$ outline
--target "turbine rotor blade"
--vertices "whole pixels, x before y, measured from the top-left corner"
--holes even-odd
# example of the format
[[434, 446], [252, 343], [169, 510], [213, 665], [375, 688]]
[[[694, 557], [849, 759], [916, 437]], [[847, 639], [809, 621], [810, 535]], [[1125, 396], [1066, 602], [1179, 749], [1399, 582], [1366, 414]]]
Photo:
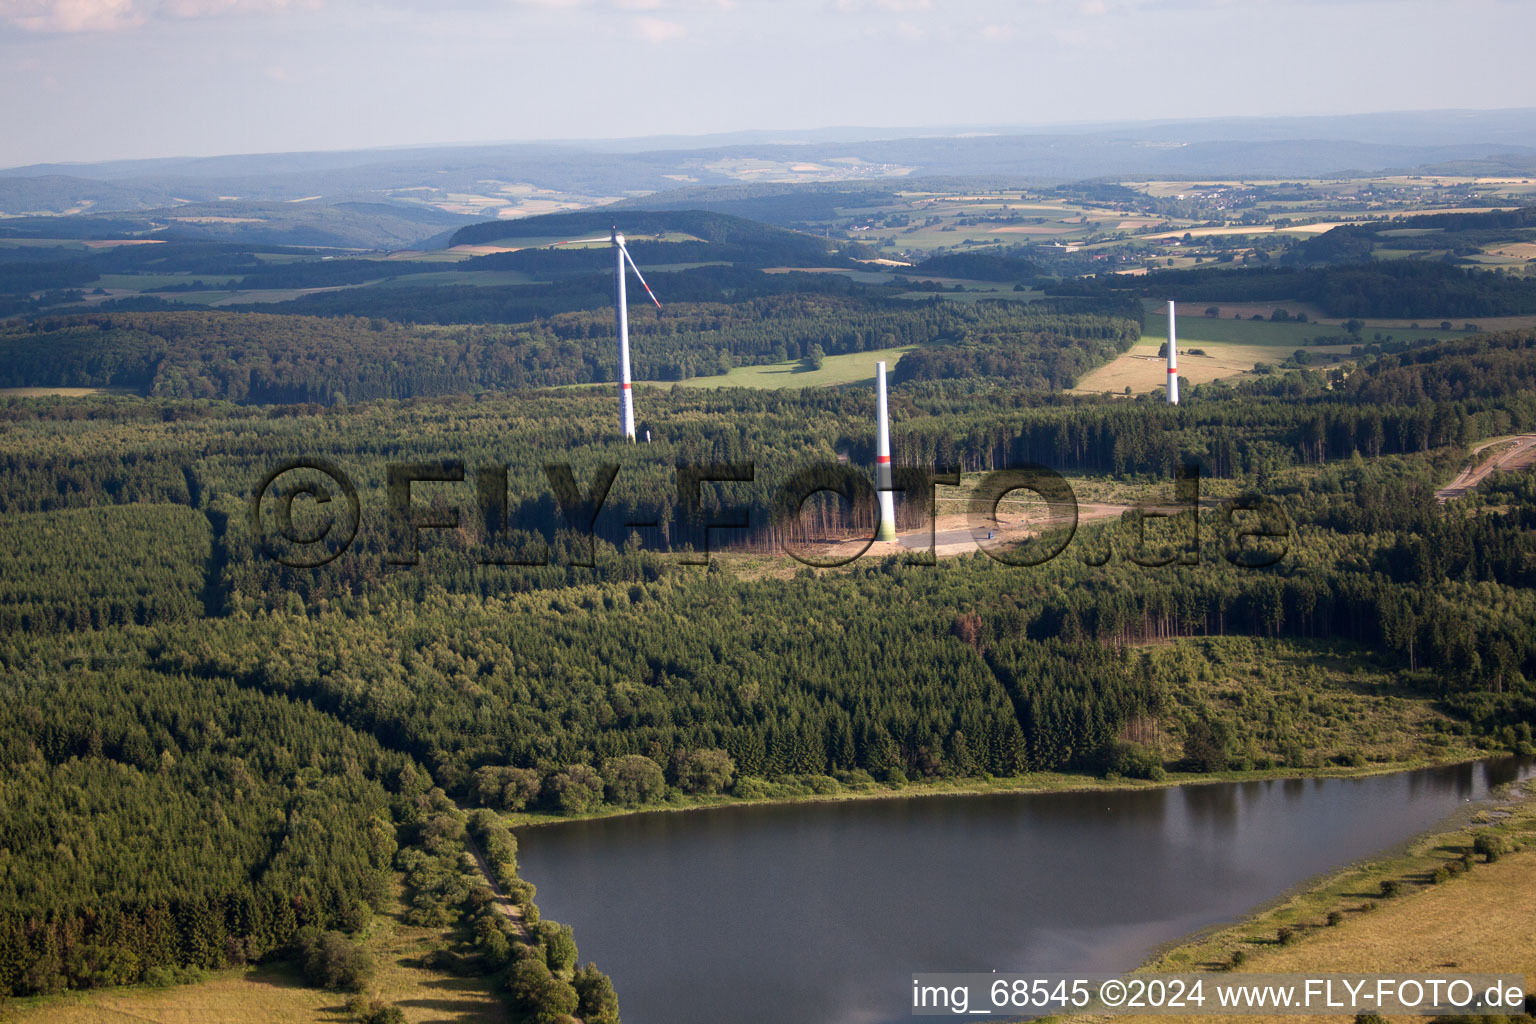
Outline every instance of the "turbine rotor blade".
[[596, 237], [570, 240], [562, 240], [550, 244], [552, 246], [598, 242], [608, 242], [612, 240], [607, 237]]
[[621, 244], [619, 247], [629, 265], [634, 272], [649, 296], [659, 310], [661, 305], [648, 285], [628, 252], [626, 247]]

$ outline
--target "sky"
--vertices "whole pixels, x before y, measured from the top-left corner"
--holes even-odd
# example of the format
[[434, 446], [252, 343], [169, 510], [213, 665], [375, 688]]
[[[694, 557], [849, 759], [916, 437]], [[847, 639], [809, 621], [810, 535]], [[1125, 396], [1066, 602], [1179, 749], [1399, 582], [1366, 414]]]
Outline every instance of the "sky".
[[455, 142], [624, 137], [831, 126], [1010, 125], [1249, 115], [1296, 115], [1427, 109], [1536, 107], [1536, 78], [1529, 74], [1528, 46], [1536, 34], [1536, 4], [1521, 0], [652, 0], [0, 0], [0, 167], [43, 162], [339, 149]]

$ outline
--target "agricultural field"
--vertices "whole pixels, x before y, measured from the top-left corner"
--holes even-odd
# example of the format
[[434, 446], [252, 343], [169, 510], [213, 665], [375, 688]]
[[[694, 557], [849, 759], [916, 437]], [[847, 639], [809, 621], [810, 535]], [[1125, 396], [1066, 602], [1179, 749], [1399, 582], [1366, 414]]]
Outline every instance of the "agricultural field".
[[183, 286], [197, 281], [212, 287], [231, 285], [242, 279], [236, 275], [209, 274], [186, 272], [161, 273], [103, 274], [96, 285], [109, 291], [134, 292], [144, 292], [169, 287]]
[[[1255, 366], [1263, 362], [1276, 367], [1303, 348], [1311, 357], [1313, 369], [1346, 361], [1354, 346], [1385, 341], [1420, 343], [1458, 336], [1469, 322], [1481, 332], [1536, 327], [1536, 316], [1474, 318], [1442, 324], [1395, 318], [1375, 318], [1363, 321], [1358, 340], [1339, 341], [1347, 336], [1342, 318], [1324, 316], [1317, 307], [1304, 301], [1222, 303], [1216, 316], [1204, 315], [1205, 305], [1199, 302], [1181, 303], [1178, 323], [1180, 376], [1194, 385], [1253, 373]], [[1134, 394], [1164, 388], [1165, 360], [1159, 353], [1167, 337], [1165, 306], [1160, 300], [1145, 300], [1146, 324], [1140, 341], [1123, 355], [1083, 376], [1074, 390], [1079, 393], [1122, 394], [1128, 385]], [[1277, 310], [1308, 315], [1308, 322], [1270, 320]], [[1318, 339], [1330, 339], [1330, 344], [1313, 344]]]
[[1160, 218], [1128, 217], [1123, 210], [1087, 206], [1062, 200], [1029, 198], [1027, 192], [990, 195], [946, 195], [931, 193], [902, 193], [898, 204], [847, 211], [839, 226], [848, 238], [877, 246], [881, 251], [896, 253], [943, 248], [961, 249], [1030, 243], [1077, 244], [1103, 233], [1139, 229], [1166, 222]]
[[824, 387], [839, 385], [872, 383], [875, 376], [875, 362], [886, 360], [888, 371], [892, 370], [904, 354], [912, 350], [913, 345], [824, 357], [821, 369], [809, 369], [799, 361], [736, 367], [723, 376], [697, 377], [677, 383], [687, 387], [740, 387], [762, 389]]
[[0, 398], [32, 398], [49, 396], [75, 398], [108, 393], [131, 394], [131, 389], [76, 387], [0, 387]]
[[[1003, 248], [1026, 250], [1033, 259], [1080, 255], [1090, 263], [1073, 263], [1076, 273], [1093, 266], [1139, 274], [1147, 265], [1180, 269], [1222, 256], [1252, 256], [1258, 246], [1273, 254], [1342, 225], [1373, 222], [1393, 217], [1514, 209], [1536, 197], [1536, 186], [1527, 179], [1390, 176], [1290, 181], [1247, 180], [1125, 181], [1090, 199], [1080, 194], [1052, 195], [1050, 190], [1001, 190], [989, 192], [902, 191], [879, 201], [839, 208], [834, 217], [807, 222], [808, 228], [872, 246], [888, 258], [909, 259], [937, 251], [961, 252]], [[1530, 258], [1518, 252], [1490, 251], [1477, 254], [1457, 253], [1472, 265], [1524, 268]], [[1413, 251], [1383, 250], [1382, 257], [1413, 255]]]
[[[1258, 364], [1278, 365], [1304, 346], [1320, 365], [1327, 365], [1334, 356], [1347, 357], [1353, 344], [1308, 345], [1313, 338], [1331, 333], [1314, 324], [1283, 323], [1180, 315], [1178, 321], [1180, 376], [1194, 385], [1253, 373]], [[1166, 378], [1166, 362], [1159, 350], [1166, 342], [1167, 330], [1161, 304], [1149, 300], [1148, 320], [1139, 342], [1122, 355], [1084, 375], [1073, 390], [1079, 393], [1120, 394], [1163, 390]], [[1432, 338], [1434, 332], [1422, 331], [1409, 333]]]

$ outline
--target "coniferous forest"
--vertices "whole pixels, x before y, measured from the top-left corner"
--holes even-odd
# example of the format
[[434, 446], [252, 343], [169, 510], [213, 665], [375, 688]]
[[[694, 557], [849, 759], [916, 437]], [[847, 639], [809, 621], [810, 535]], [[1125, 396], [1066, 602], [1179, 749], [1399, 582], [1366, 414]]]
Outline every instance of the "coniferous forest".
[[[1358, 765], [1333, 739], [1326, 679], [1203, 705], [1188, 699], [1188, 682], [1236, 650], [1263, 667], [1276, 651], [1328, 649], [1367, 658], [1381, 675], [1373, 694], [1423, 705], [1433, 726], [1381, 752], [1531, 751], [1536, 694], [1536, 490], [1528, 473], [1497, 477], [1450, 504], [1434, 496], [1477, 441], [1536, 430], [1536, 333], [1515, 330], [1360, 357], [1358, 365], [1192, 389], [1184, 404], [1066, 394], [1073, 381], [1140, 338], [1140, 307], [1117, 296], [964, 304], [905, 300], [834, 287], [692, 299], [634, 319], [636, 378], [642, 446], [617, 441], [612, 389], [562, 386], [612, 382], [611, 313], [598, 307], [482, 324], [202, 311], [106, 312], [15, 321], [0, 329], [3, 385], [131, 388], [137, 395], [0, 398], [0, 675], [0, 996], [168, 980], [227, 965], [287, 958], [344, 985], [348, 944], [402, 877], [412, 920], [468, 926], [478, 964], [531, 1019], [617, 1020], [613, 986], [578, 958], [570, 930], [540, 919], [501, 812], [565, 815], [732, 797], [790, 796], [1063, 771], [1157, 779], [1171, 773]], [[1198, 477], [1208, 498], [1161, 534], [1134, 512], [1081, 524], [1058, 557], [1024, 566], [978, 551], [927, 563], [908, 550], [818, 569], [784, 550], [871, 527], [869, 503], [786, 502], [874, 463], [873, 398], [867, 387], [691, 390], [666, 383], [738, 365], [799, 359], [815, 346], [828, 355], [915, 345], [892, 374], [900, 529], [926, 524], [933, 476], [960, 473], [963, 484], [1033, 463], [1072, 483], [1173, 499], [1177, 480]], [[492, 880], [521, 909], [518, 921], [496, 911]]]

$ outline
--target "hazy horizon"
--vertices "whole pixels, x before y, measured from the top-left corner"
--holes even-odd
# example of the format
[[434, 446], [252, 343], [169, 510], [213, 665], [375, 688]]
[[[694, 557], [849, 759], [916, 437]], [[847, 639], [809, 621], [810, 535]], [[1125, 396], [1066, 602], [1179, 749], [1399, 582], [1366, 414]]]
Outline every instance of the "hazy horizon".
[[[1186, 129], [1204, 125], [1235, 123], [1261, 124], [1359, 119], [1427, 117], [1461, 114], [1479, 116], [1536, 113], [1536, 107], [1500, 107], [1341, 111], [1331, 114], [1215, 115], [1207, 117], [1153, 117], [1133, 119], [1073, 120], [1009, 124], [981, 123], [867, 125], [863, 124], [802, 125], [776, 128], [746, 127], [713, 131], [655, 133], [594, 137], [465, 138], [430, 141], [381, 142], [373, 145], [211, 152], [167, 152], [149, 156], [92, 158], [75, 160], [44, 160], [0, 165], [0, 172], [52, 166], [80, 166], [272, 157], [295, 155], [392, 154], [417, 150], [547, 146], [604, 150], [616, 147], [663, 151], [749, 144], [785, 145], [955, 137], [1147, 130], [1163, 126]], [[1320, 133], [1318, 138], [1337, 138], [1337, 133]]]
[[1326, 116], [1381, 111], [1502, 110], [1536, 106], [1536, 87], [1523, 72], [1524, 43], [1536, 30], [1536, 9], [1507, 0], [1473, 0], [1450, 9], [1427, 0], [1231, 4], [1220, 0], [1088, 0], [1076, 3], [906, 0], [554, 0], [460, 0], [425, 11], [403, 3], [350, 0], [0, 0], [0, 81], [14, 100], [0, 117], [0, 166], [227, 155], [494, 144], [490, 141], [574, 142], [763, 131], [808, 131], [807, 122], [893, 132], [925, 125], [1048, 127], [1137, 121]]

